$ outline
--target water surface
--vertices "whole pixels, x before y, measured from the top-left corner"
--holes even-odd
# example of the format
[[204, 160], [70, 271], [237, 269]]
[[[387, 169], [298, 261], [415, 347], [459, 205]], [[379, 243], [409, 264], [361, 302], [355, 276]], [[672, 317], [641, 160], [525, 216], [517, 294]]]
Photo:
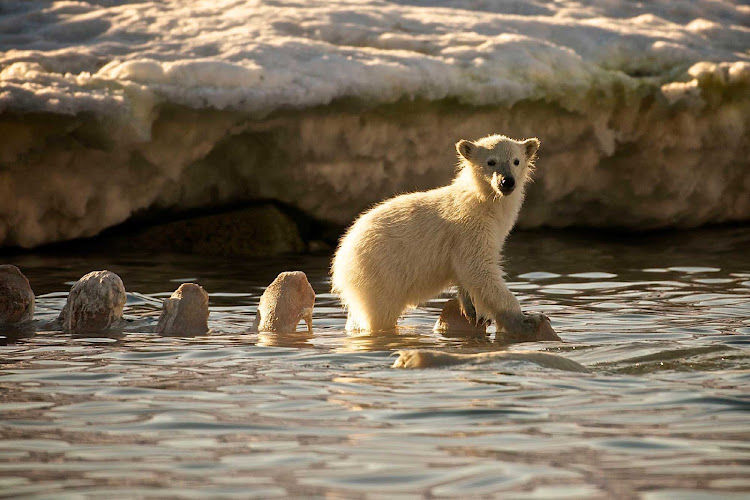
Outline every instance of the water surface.
[[[447, 294], [407, 314], [397, 335], [349, 336], [344, 333], [345, 316], [334, 296], [328, 295], [328, 256], [289, 257], [259, 261], [191, 256], [88, 253], [43, 254], [5, 257], [26, 272], [37, 295], [37, 319], [55, 318], [72, 283], [88, 271], [105, 268], [120, 274], [129, 292], [125, 316], [134, 320], [127, 333], [89, 338], [57, 332], [6, 332], [0, 352], [0, 495], [7, 497], [60, 498], [100, 497], [269, 498], [278, 497], [335, 498], [492, 497], [515, 498], [740, 498], [750, 492], [750, 258], [750, 228], [733, 228], [670, 234], [618, 236], [562, 233], [520, 232], [511, 235], [507, 253], [508, 281], [526, 310], [546, 312], [565, 343], [532, 343], [508, 348], [540, 350], [568, 357], [588, 367], [591, 373], [571, 373], [517, 361], [413, 371], [390, 369], [395, 349], [419, 347], [471, 352], [505, 349], [491, 340], [446, 337], [430, 331]], [[248, 333], [262, 289], [282, 270], [305, 270], [317, 293], [313, 334], [275, 335]], [[166, 339], [150, 332], [162, 302], [182, 281], [198, 281], [211, 295], [210, 336]]]

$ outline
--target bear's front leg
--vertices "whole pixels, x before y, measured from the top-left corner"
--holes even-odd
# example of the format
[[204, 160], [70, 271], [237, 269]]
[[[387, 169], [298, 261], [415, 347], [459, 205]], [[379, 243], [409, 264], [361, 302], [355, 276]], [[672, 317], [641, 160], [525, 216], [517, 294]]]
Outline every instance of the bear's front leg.
[[461, 312], [470, 322], [476, 326], [480, 326], [482, 324], [488, 324], [490, 320], [486, 317], [478, 315], [475, 307], [471, 299], [469, 292], [463, 288], [459, 286], [458, 289], [457, 297], [460, 307]]

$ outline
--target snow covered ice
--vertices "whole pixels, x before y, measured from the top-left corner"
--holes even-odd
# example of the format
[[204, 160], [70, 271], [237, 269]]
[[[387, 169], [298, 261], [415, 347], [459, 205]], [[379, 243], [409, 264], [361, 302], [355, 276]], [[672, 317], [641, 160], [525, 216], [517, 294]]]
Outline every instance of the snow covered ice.
[[683, 227], [750, 218], [750, 8], [731, 1], [573, 2], [459, 0], [346, 2], [238, 1], [127, 2], [119, 0], [91, 2], [6, 0], [0, 8], [0, 245], [30, 246], [94, 234], [147, 210], [182, 210], [263, 198], [287, 202], [318, 218], [345, 224], [365, 207], [397, 192], [432, 187], [450, 180], [454, 163], [453, 142], [494, 133], [541, 138], [539, 168], [519, 222], [520, 226]]

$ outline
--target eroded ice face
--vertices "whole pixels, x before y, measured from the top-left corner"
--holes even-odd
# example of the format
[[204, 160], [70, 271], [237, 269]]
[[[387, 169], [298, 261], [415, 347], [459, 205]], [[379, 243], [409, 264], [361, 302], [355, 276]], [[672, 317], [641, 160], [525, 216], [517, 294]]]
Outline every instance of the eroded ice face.
[[535, 138], [518, 141], [504, 136], [492, 135], [474, 142], [463, 140], [457, 144], [457, 149], [460, 156], [467, 160], [475, 170], [493, 189], [499, 196], [509, 196], [525, 183], [540, 142]]

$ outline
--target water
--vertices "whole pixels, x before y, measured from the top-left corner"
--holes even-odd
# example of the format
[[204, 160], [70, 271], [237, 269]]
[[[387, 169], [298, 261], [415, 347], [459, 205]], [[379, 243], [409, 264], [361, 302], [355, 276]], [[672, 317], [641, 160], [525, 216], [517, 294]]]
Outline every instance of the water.
[[[261, 261], [168, 255], [29, 255], [4, 258], [24, 269], [38, 297], [37, 319], [55, 318], [73, 281], [90, 270], [107, 268], [121, 275], [129, 292], [126, 316], [135, 320], [126, 334], [88, 338], [52, 332], [8, 332], [0, 352], [0, 496], [44, 498], [204, 497], [407, 498], [419, 497], [588, 498], [741, 498], [750, 493], [750, 258], [750, 227], [662, 235], [618, 237], [563, 233], [515, 233], [509, 241], [507, 270], [511, 284], [526, 310], [547, 312], [565, 343], [534, 343], [509, 348], [547, 351], [585, 364], [591, 373], [564, 372], [517, 361], [424, 370], [392, 370], [393, 350], [417, 347], [472, 352], [503, 349], [491, 341], [446, 337], [430, 332], [445, 295], [406, 315], [399, 336], [347, 336], [343, 331], [345, 317], [335, 298], [326, 293], [328, 256], [291, 257]], [[280, 270], [305, 270], [318, 295], [312, 335], [254, 335], [247, 333], [261, 292]], [[161, 338], [150, 332], [163, 298], [187, 280], [200, 282], [211, 295], [210, 335], [193, 338]]]

